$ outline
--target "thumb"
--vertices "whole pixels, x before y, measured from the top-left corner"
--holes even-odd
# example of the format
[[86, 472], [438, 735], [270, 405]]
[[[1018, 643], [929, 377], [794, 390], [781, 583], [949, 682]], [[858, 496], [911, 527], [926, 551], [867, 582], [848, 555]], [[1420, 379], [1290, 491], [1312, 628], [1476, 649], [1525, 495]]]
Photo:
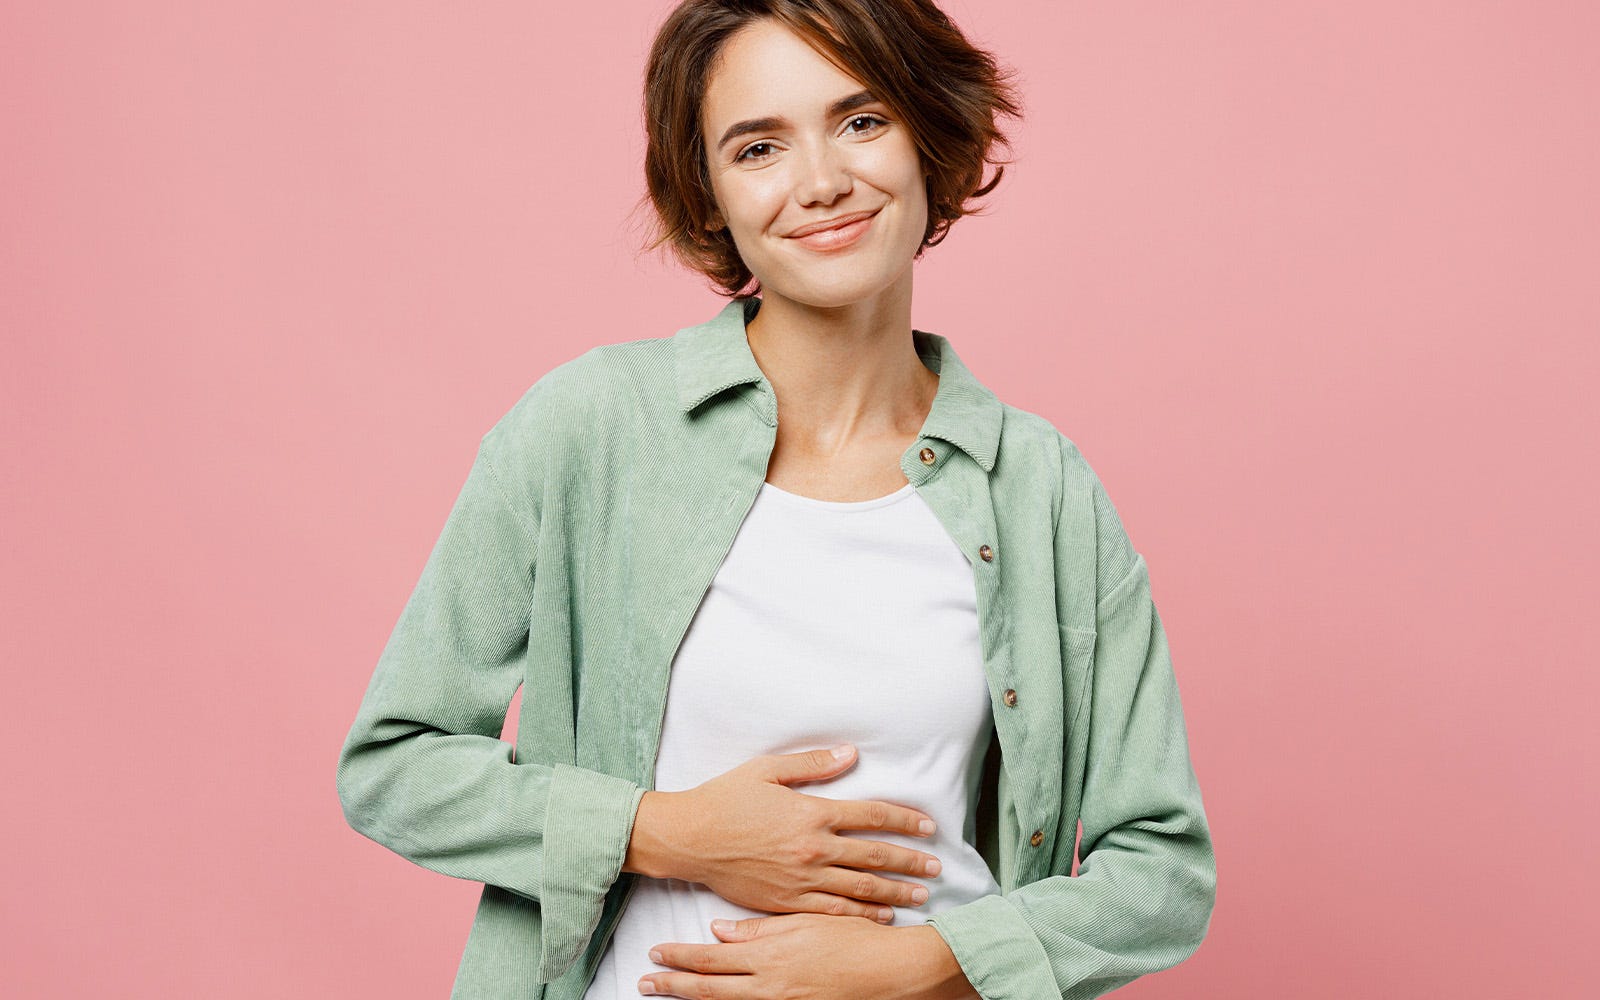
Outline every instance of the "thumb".
[[847, 743], [833, 748], [821, 748], [789, 754], [768, 755], [762, 759], [764, 776], [769, 781], [785, 784], [831, 777], [853, 765], [856, 756], [854, 746]]

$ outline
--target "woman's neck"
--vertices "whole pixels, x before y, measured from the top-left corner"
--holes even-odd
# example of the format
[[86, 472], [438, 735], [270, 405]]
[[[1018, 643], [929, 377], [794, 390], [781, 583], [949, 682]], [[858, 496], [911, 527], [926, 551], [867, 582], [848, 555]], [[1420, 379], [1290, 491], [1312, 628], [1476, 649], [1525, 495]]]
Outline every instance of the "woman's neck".
[[833, 308], [817, 308], [771, 293], [763, 295], [761, 308], [745, 329], [751, 352], [776, 393], [781, 432], [804, 441], [809, 449], [832, 454], [850, 448], [852, 441], [915, 435], [923, 424], [939, 380], [919, 359], [912, 336], [910, 282], [904, 280], [869, 300]]

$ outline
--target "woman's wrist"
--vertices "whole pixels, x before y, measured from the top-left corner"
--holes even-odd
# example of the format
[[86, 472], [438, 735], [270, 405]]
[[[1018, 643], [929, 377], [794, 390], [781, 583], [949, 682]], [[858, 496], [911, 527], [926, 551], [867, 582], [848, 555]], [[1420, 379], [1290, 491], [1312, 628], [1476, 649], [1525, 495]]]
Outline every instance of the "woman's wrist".
[[911, 964], [919, 972], [916, 995], [926, 1000], [982, 1000], [981, 995], [973, 988], [948, 945], [935, 927], [925, 924], [898, 928], [915, 959]]
[[687, 877], [683, 874], [682, 853], [676, 848], [679, 820], [672, 809], [674, 793], [646, 790], [637, 808], [629, 843], [622, 867], [622, 872], [632, 872], [659, 879]]

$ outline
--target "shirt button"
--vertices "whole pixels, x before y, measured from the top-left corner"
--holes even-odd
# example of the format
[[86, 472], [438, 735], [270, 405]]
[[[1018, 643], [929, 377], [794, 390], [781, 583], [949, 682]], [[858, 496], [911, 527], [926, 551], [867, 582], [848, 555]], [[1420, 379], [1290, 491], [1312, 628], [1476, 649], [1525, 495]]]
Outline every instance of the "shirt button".
[[921, 461], [926, 465], [933, 465], [936, 460], [936, 456], [933, 450], [927, 447], [923, 447], [919, 454]]
[[1039, 847], [1043, 841], [1043, 835], [1042, 830], [1036, 830], [1032, 835], [1030, 839], [1030, 844], [1034, 847]]
[[1014, 689], [1007, 689], [1004, 693], [1003, 697], [1005, 705], [1009, 707], [1014, 707], [1017, 703], [1017, 695]]
[[994, 555], [992, 548], [987, 545], [982, 545], [979, 550], [979, 554], [982, 559], [987, 562], [993, 561]]

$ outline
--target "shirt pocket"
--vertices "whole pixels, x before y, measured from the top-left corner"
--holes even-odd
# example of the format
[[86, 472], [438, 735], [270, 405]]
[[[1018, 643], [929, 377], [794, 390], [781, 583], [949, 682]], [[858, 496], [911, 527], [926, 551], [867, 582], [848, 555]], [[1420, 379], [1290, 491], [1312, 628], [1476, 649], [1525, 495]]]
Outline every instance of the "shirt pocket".
[[1063, 677], [1065, 701], [1065, 713], [1067, 718], [1066, 733], [1068, 745], [1072, 746], [1072, 738], [1083, 715], [1083, 708], [1089, 697], [1090, 672], [1098, 633], [1095, 629], [1060, 625], [1061, 649], [1063, 661]]

